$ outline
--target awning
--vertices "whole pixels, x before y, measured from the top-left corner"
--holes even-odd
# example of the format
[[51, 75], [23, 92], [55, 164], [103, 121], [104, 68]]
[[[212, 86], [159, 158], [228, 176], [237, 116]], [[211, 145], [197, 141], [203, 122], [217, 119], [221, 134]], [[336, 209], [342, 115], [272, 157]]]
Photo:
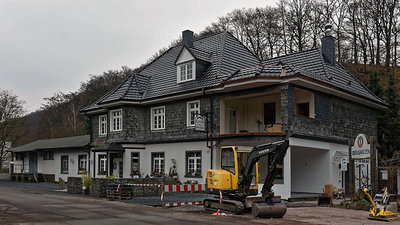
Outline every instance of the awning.
[[100, 146], [96, 146], [91, 148], [91, 151], [96, 152], [102, 152], [111, 151], [120, 152], [124, 152], [125, 150], [122, 146], [121, 144], [114, 142], [110, 142], [112, 143], [105, 143], [104, 145]]

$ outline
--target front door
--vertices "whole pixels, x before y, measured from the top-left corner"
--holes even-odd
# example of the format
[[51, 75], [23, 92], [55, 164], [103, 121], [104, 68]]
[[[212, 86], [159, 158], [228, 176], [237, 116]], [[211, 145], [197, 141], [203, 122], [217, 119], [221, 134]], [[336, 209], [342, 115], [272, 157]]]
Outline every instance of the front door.
[[114, 158], [113, 161], [113, 175], [116, 177], [122, 178], [122, 158]]
[[29, 173], [37, 173], [37, 153], [35, 152], [30, 152], [29, 155]]

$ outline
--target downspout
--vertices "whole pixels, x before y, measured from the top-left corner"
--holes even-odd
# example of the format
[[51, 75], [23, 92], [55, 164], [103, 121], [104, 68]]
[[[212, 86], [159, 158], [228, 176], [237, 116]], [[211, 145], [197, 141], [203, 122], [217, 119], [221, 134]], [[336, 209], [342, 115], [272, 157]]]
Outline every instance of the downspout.
[[[210, 112], [207, 116], [209, 119], [210, 117], [210, 131], [209, 133], [207, 129], [207, 142], [208, 144], [208, 139], [210, 139], [210, 147], [209, 145], [210, 151], [210, 161], [211, 161], [210, 165], [210, 169], [213, 169], [213, 138], [212, 140], [213, 132], [213, 100], [212, 95], [209, 95], [210, 107]], [[204, 96], [205, 95], [206, 95], [204, 87], [202, 90]]]

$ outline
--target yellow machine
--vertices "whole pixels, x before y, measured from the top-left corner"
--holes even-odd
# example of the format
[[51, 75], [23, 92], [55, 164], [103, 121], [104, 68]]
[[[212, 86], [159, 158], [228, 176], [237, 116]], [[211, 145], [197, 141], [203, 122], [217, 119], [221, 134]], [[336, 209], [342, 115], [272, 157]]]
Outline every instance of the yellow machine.
[[[281, 163], [285, 155], [289, 144], [288, 140], [280, 141], [256, 146], [252, 148], [246, 148], [234, 146], [226, 146], [221, 148], [220, 156], [221, 159], [220, 164], [221, 166], [219, 170], [207, 170], [207, 188], [208, 192], [217, 195], [222, 194], [223, 199], [216, 198], [206, 199], [202, 202], [205, 209], [219, 209], [233, 212], [240, 215], [246, 208], [252, 208], [252, 213], [254, 217], [258, 217], [279, 218], [283, 217], [286, 212], [286, 207], [272, 191], [273, 182], [278, 172], [282, 167]], [[262, 156], [269, 156], [268, 172], [262, 190], [262, 197], [257, 197], [258, 191], [258, 162]]]
[[387, 192], [387, 188], [384, 189], [384, 193], [382, 194], [378, 194], [376, 195], [374, 201], [372, 198], [368, 189], [369, 188], [364, 188], [364, 192], [371, 204], [372, 205], [369, 212], [369, 216], [368, 219], [378, 220], [389, 221], [397, 220], [397, 213], [393, 212], [388, 209], [390, 200], [390, 196]]

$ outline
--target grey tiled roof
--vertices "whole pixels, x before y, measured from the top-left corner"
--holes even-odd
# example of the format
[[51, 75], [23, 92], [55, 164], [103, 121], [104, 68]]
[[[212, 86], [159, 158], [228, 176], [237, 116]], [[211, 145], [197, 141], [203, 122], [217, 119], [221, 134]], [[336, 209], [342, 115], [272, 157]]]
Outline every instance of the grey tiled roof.
[[[254, 76], [271, 77], [279, 77], [282, 72], [282, 67], [285, 67], [284, 76], [290, 76], [296, 74], [300, 74], [311, 78], [334, 86], [344, 91], [373, 101], [382, 104], [386, 103], [374, 95], [354, 77], [339, 64], [332, 65], [325, 62], [322, 53], [320, 49], [314, 49], [269, 59], [262, 62], [254, 55], [239, 41], [227, 32], [223, 32], [194, 41], [192, 46], [187, 46], [182, 44], [171, 48], [138, 72], [128, 77], [123, 83], [91, 105], [86, 107], [81, 111], [89, 111], [101, 108], [102, 104], [123, 100], [126, 101], [142, 101], [172, 95], [180, 94], [217, 86], [225, 82], [250, 78]], [[201, 74], [196, 74], [196, 79], [187, 82], [177, 83], [176, 67], [175, 63], [184, 46], [188, 48], [195, 58], [208, 63], [208, 68]]]
[[89, 145], [90, 141], [90, 135], [84, 135], [80, 136], [75, 136], [62, 138], [46, 139], [42, 139], [14, 148], [9, 151], [13, 152], [22, 152], [38, 150], [63, 150], [73, 148], [83, 148]]
[[301, 74], [312, 78], [329, 84], [341, 89], [346, 92], [354, 94], [381, 104], [386, 104], [383, 100], [376, 96], [370, 91], [358, 80], [346, 70], [338, 63], [336, 63], [333, 65], [326, 62], [325, 61], [322, 54], [321, 49], [313, 49], [311, 50], [305, 51], [279, 57], [268, 59], [262, 62], [263, 65], [273, 65], [284, 64], [296, 69]]
[[138, 72], [130, 76], [120, 85], [97, 101], [81, 110], [82, 111], [87, 111], [99, 109], [99, 105], [115, 101], [122, 100], [132, 101], [133, 100], [146, 100], [169, 95], [183, 93], [197, 90], [218, 85], [223, 80], [222, 76], [231, 74], [238, 69], [261, 64], [259, 59], [253, 54], [239, 41], [227, 32], [217, 34], [194, 41], [192, 46], [187, 46], [195, 58], [209, 63], [208, 68], [201, 74], [196, 74], [196, 79], [188, 82], [177, 83], [176, 67], [175, 63], [184, 45], [179, 45], [171, 48]]
[[203, 51], [192, 46], [188, 46], [189, 51], [192, 53], [195, 58], [206, 62], [211, 62], [211, 57], [212, 53]]

